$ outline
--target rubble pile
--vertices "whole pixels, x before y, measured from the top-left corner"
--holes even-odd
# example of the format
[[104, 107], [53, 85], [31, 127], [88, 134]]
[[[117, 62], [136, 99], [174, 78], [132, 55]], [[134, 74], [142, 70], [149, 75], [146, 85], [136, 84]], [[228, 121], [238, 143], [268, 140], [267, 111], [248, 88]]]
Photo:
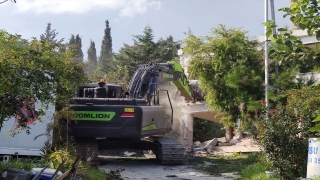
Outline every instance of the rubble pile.
[[192, 149], [194, 153], [195, 156], [201, 156], [201, 157], [209, 155], [221, 155], [225, 154], [225, 152], [219, 150], [224, 146], [232, 146], [228, 149], [235, 149], [234, 152], [238, 152], [237, 149], [238, 148], [239, 150], [239, 147], [258, 147], [257, 143], [254, 141], [252, 137], [247, 137], [240, 139], [236, 137], [228, 142], [226, 142], [226, 138], [224, 137], [220, 138], [215, 138], [211, 140], [203, 142], [197, 141], [193, 142]]

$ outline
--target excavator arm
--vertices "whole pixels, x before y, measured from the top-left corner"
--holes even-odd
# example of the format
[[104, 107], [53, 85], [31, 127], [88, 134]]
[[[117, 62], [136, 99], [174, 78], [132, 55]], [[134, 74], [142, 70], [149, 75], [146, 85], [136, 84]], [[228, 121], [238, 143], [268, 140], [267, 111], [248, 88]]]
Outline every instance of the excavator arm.
[[143, 98], [147, 95], [148, 96], [151, 94], [155, 93], [157, 88], [158, 82], [171, 81], [173, 82], [180, 92], [182, 96], [184, 96], [186, 101], [194, 101], [195, 99], [190, 85], [184, 72], [182, 67], [179, 62], [174, 61], [170, 61], [166, 63], [149, 63], [139, 68], [135, 73], [130, 82], [128, 87], [127, 94], [131, 96], [131, 98]]
[[[170, 69], [174, 71], [177, 75], [172, 81], [178, 89], [180, 91], [181, 95], [185, 97], [187, 101], [188, 100], [195, 100], [195, 95], [194, 97], [193, 92], [189, 83], [182, 67], [180, 63], [175, 61], [169, 61], [168, 63], [170, 67]], [[164, 75], [165, 77], [165, 74]]]

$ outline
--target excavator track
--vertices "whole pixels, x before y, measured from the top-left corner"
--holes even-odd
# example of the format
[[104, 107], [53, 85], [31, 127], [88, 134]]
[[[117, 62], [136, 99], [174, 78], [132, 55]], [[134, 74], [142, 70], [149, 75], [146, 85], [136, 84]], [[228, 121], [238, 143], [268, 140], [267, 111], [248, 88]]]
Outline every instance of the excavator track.
[[98, 143], [95, 138], [90, 138], [84, 137], [86, 138], [80, 137], [75, 137], [77, 138], [73, 138], [73, 145], [77, 153], [78, 152], [81, 156], [81, 160], [86, 162], [97, 161], [98, 159]]
[[166, 165], [180, 165], [185, 164], [185, 149], [184, 149], [182, 144], [179, 141], [172, 137], [162, 136], [154, 136], [153, 138], [157, 139], [156, 140], [160, 145], [157, 153], [157, 157], [161, 164]]

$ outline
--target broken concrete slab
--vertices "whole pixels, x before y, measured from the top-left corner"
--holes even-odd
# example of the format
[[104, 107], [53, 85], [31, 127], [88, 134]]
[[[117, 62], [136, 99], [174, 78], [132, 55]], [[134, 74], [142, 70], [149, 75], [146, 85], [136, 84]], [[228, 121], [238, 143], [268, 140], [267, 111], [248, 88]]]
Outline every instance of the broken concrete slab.
[[193, 147], [200, 147], [201, 143], [200, 141], [197, 141], [193, 142]]
[[218, 139], [216, 138], [213, 139], [209, 141], [206, 141], [206, 142], [205, 146], [197, 148], [194, 148], [195, 151], [201, 150], [208, 149], [209, 145], [212, 147], [216, 146], [218, 142]]
[[145, 157], [149, 159], [156, 159], [156, 155], [147, 151], [143, 151]]

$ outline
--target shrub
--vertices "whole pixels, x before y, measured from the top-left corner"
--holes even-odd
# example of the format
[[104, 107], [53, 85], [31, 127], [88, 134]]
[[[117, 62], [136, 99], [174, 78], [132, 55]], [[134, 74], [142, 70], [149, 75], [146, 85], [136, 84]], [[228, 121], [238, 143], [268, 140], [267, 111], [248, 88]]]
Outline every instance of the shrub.
[[314, 125], [313, 121], [319, 113], [320, 105], [320, 99], [316, 97], [320, 94], [320, 91], [319, 85], [314, 87], [303, 87], [298, 90], [289, 90], [280, 95], [287, 98], [284, 104], [278, 104], [276, 113], [267, 120], [263, 119], [261, 122], [262, 126], [262, 130], [260, 132], [260, 139], [261, 137], [260, 145], [263, 147], [272, 166], [276, 168], [283, 179], [294, 179], [298, 177], [304, 177], [306, 173], [308, 150], [308, 138], [316, 136], [308, 130]]
[[198, 118], [194, 118], [194, 128], [193, 132], [194, 136], [194, 141], [198, 141], [202, 142], [213, 139], [213, 138], [217, 138], [225, 136], [225, 131], [222, 130], [223, 126], [222, 124]]
[[107, 174], [103, 171], [99, 169], [91, 167], [89, 167], [84, 175], [81, 175], [83, 179], [92, 180], [103, 180], [107, 178]]
[[41, 163], [37, 162], [37, 160], [35, 159], [23, 159], [23, 160], [13, 157], [12, 156], [9, 162], [4, 161], [0, 162], [0, 175], [4, 172], [11, 168], [20, 169], [21, 169], [29, 171], [33, 168], [45, 166]]

